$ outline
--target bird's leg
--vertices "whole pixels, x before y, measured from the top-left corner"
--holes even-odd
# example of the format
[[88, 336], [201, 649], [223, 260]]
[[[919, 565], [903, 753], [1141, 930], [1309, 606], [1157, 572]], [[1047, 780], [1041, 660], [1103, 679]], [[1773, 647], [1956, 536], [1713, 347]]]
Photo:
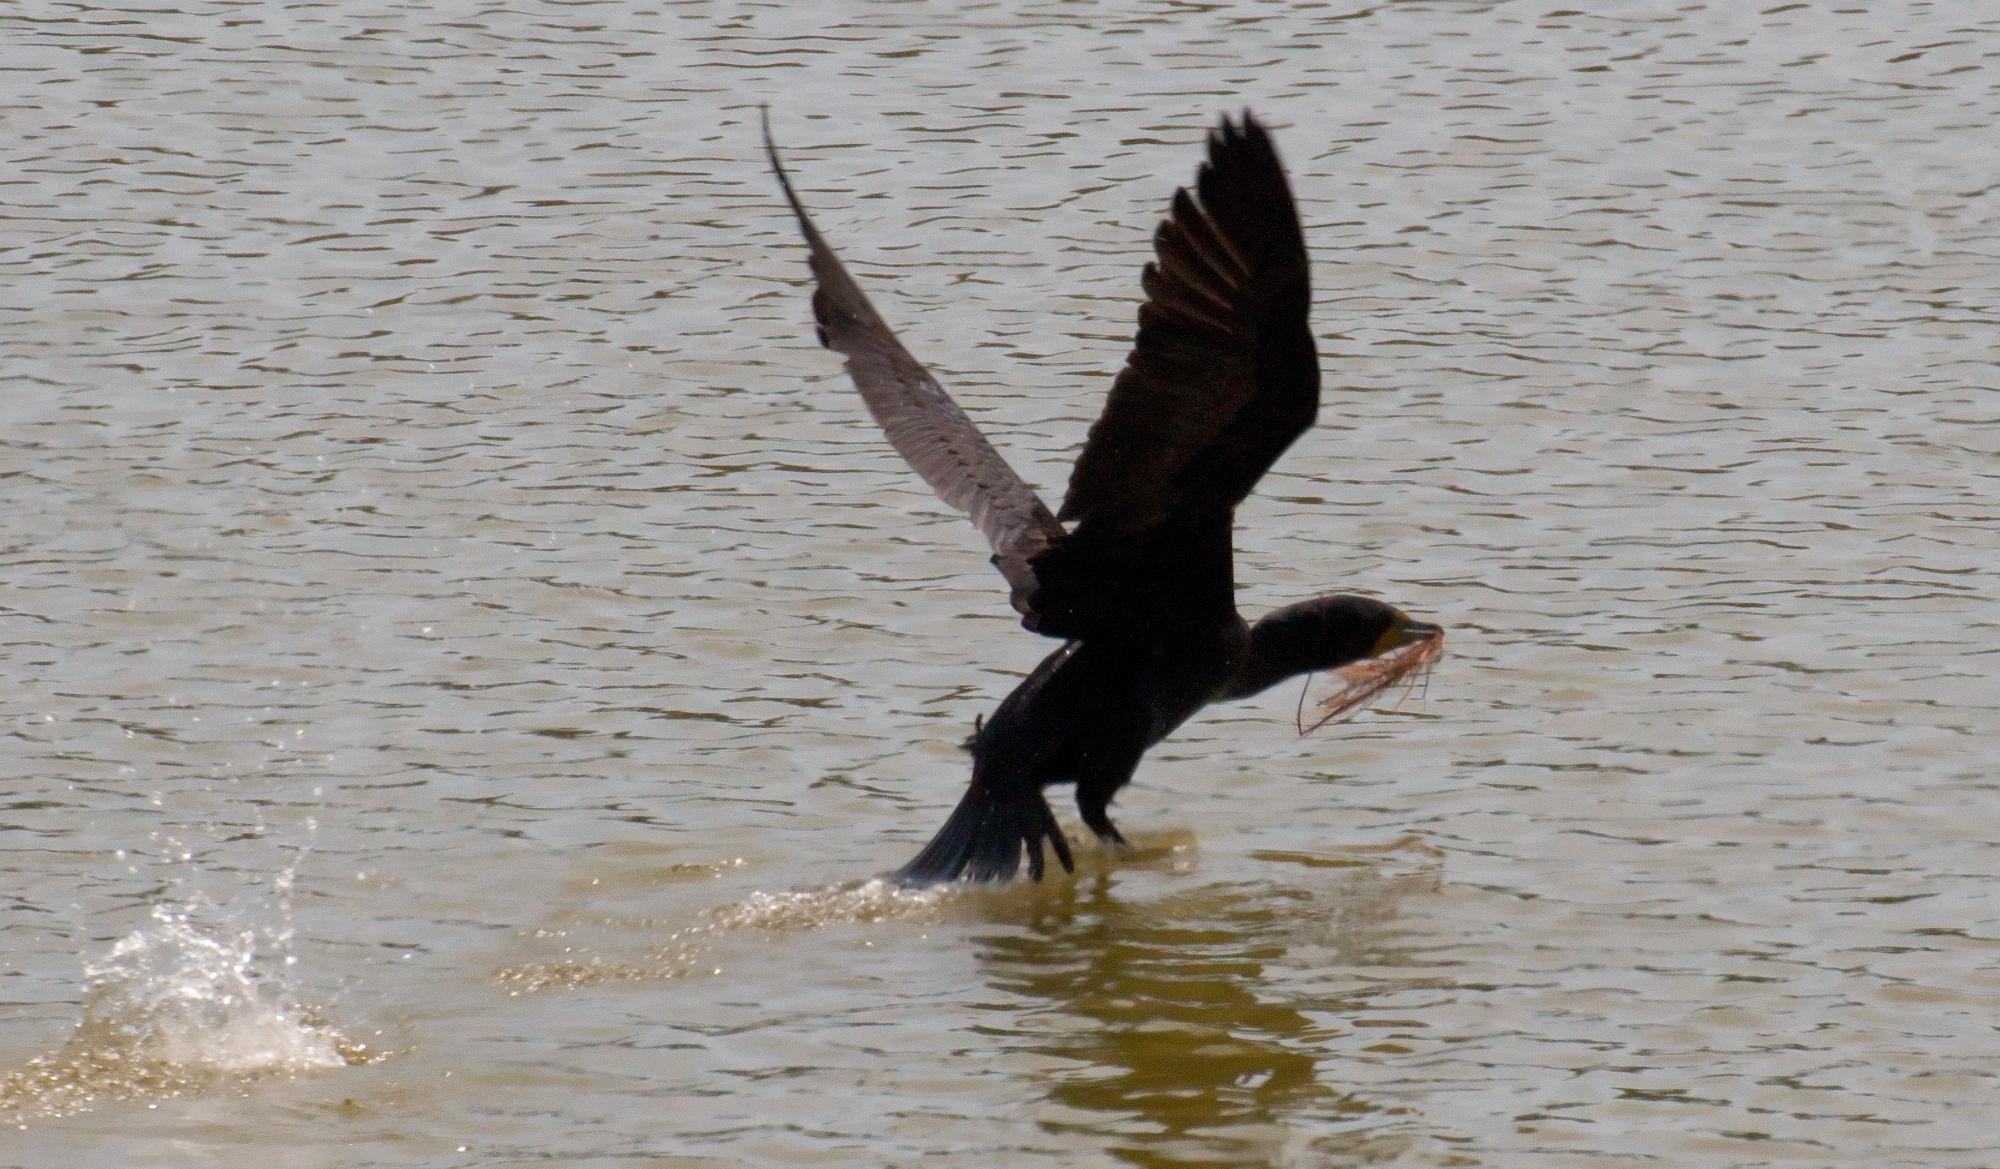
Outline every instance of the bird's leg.
[[1118, 785], [1094, 783], [1087, 780], [1079, 780], [1077, 787], [1077, 802], [1080, 814], [1084, 822], [1102, 841], [1124, 847], [1129, 847], [1128, 843], [1109, 818], [1107, 812], [1109, 802]]

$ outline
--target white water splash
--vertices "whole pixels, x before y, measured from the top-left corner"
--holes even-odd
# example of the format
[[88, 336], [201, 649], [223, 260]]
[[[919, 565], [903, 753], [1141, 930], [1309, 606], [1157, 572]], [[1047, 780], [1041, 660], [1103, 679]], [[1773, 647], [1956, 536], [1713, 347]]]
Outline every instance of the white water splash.
[[[62, 1047], [0, 1075], [0, 1114], [23, 1126], [32, 1119], [68, 1116], [112, 1101], [171, 1098], [261, 1078], [364, 1063], [372, 1058], [365, 1045], [349, 1041], [299, 998], [291, 973], [296, 966], [290, 924], [265, 928], [201, 897], [153, 907], [151, 922], [120, 938], [102, 957], [86, 965], [82, 1015], [74, 1035]], [[280, 879], [281, 901], [289, 889], [289, 872]]]
[[338, 1037], [297, 1001], [284, 976], [295, 964], [289, 925], [272, 932], [234, 922], [212, 905], [199, 900], [183, 906], [154, 906], [153, 923], [121, 938], [103, 958], [86, 966], [83, 1032], [112, 1037], [137, 1056], [182, 1067], [234, 1074], [344, 1066]]

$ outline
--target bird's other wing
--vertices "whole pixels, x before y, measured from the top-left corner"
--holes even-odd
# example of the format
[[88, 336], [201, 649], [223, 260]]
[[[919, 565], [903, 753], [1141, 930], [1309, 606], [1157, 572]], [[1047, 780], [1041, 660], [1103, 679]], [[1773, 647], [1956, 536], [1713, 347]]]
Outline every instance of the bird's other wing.
[[1032, 489], [1015, 473], [950, 396], [898, 340], [816, 228], [791, 185], [773, 144], [766, 110], [762, 129], [770, 163], [809, 247], [811, 268], [817, 284], [812, 303], [822, 345], [845, 356], [848, 374], [893, 446], [945, 502], [965, 512], [989, 541], [997, 565], [1012, 587], [1016, 608], [1022, 608], [1035, 580], [1028, 561], [1063, 534], [1063, 529]]
[[1319, 364], [1308, 320], [1310, 293], [1307, 251], [1287, 179], [1267, 133], [1247, 111], [1239, 122], [1226, 117], [1211, 135], [1193, 189], [1178, 189], [1154, 240], [1156, 259], [1145, 267], [1137, 338], [1074, 467], [1059, 519], [1073, 525], [1069, 537], [1039, 557], [1033, 567], [1039, 586], [1024, 609], [1032, 629], [1076, 638], [1160, 616], [1151, 605], [1133, 605], [1146, 591], [1177, 590], [1191, 607], [1228, 603], [1230, 515], [1279, 455], [1315, 420], [1319, 400]]

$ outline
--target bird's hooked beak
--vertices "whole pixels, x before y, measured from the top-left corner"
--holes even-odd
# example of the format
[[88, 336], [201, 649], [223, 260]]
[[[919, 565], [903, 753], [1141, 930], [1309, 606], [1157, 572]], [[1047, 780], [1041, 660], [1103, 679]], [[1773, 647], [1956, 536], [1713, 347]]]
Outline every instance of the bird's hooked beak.
[[1401, 647], [1442, 637], [1444, 630], [1440, 625], [1412, 620], [1404, 615], [1377, 639], [1370, 651], [1369, 657], [1378, 657]]

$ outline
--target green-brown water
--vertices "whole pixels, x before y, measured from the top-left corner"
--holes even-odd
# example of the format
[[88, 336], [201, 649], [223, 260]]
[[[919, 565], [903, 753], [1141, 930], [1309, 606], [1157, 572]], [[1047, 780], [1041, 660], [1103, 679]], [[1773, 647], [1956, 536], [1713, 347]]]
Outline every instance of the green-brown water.
[[[1991, 163], [2000, 13], [1915, 1], [1885, 5], [1139, 4], [27, 5], [1, 17], [8, 152], [0, 233], [0, 642], [8, 748], [0, 754], [0, 1110], [0, 1166], [589, 1166], [1955, 1166], [1990, 1169], [2000, 998], [1995, 619], [2000, 201]], [[1308, 223], [1329, 392], [1321, 420], [1244, 509], [1239, 572], [1248, 612], [1334, 589], [1376, 593], [1450, 626], [1450, 649], [1422, 697], [1299, 741], [1288, 693], [1209, 712], [1151, 755], [1118, 811], [1140, 849], [1040, 887], [908, 896], [871, 884], [939, 825], [966, 778], [959, 740], [1049, 646], [1017, 629], [979, 537], [900, 465], [809, 330], [803, 253], [757, 148], [763, 101], [809, 205], [890, 318], [1028, 478], [1052, 497], [1124, 351], [1151, 229], [1219, 110], [1251, 105], [1275, 127]]]

